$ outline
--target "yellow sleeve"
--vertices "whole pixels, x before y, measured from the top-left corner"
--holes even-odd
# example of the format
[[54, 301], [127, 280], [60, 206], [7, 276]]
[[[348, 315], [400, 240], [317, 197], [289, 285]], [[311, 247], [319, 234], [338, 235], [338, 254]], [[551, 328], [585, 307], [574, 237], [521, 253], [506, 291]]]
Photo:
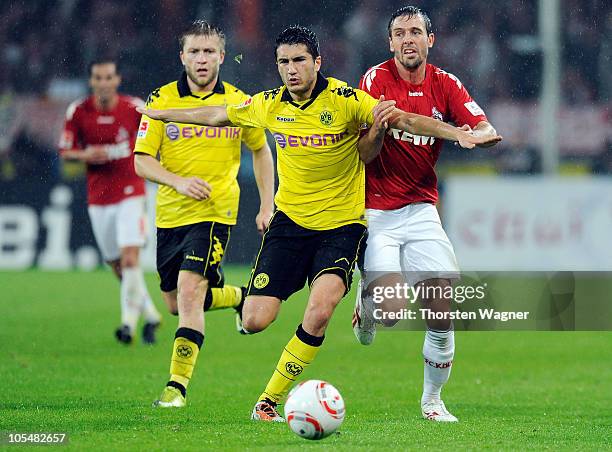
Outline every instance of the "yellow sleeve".
[[[142, 115], [135, 145], [134, 153], [144, 153], [156, 157], [161, 146], [164, 132], [164, 123], [159, 120], [155, 120], [150, 118], [145, 115]], [[159, 89], [155, 89], [149, 96], [146, 102], [145, 106], [155, 109], [160, 109], [164, 108], [164, 102], [161, 98]]]
[[372, 109], [377, 105], [378, 101], [366, 92], [355, 88], [356, 97], [357, 96], [358, 103], [351, 102], [355, 108], [353, 117], [357, 121], [359, 126], [371, 126], [373, 122], [373, 116]]
[[250, 150], [254, 151], [262, 148], [266, 142], [265, 129], [257, 128], [244, 128], [242, 135], [242, 140]]
[[264, 100], [264, 93], [261, 92], [251, 97], [248, 98], [239, 105], [228, 105], [226, 108], [228, 117], [232, 124], [238, 127], [255, 128], [266, 128], [266, 112]]

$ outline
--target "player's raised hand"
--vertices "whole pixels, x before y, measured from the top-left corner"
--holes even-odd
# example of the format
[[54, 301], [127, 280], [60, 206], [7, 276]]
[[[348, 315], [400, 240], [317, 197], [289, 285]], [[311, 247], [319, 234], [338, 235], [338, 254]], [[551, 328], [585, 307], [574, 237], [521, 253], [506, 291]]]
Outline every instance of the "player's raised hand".
[[385, 100], [384, 94], [379, 97], [379, 103], [374, 107], [372, 111], [374, 120], [372, 126], [372, 128], [376, 131], [379, 136], [385, 133], [389, 126], [389, 121], [395, 109], [396, 101], [392, 100]]
[[211, 186], [205, 181], [197, 177], [183, 177], [174, 185], [175, 190], [181, 194], [200, 201], [208, 199], [212, 190]]
[[260, 210], [256, 217], [256, 223], [257, 229], [260, 235], [263, 235], [268, 226], [273, 215], [273, 211], [261, 209]]

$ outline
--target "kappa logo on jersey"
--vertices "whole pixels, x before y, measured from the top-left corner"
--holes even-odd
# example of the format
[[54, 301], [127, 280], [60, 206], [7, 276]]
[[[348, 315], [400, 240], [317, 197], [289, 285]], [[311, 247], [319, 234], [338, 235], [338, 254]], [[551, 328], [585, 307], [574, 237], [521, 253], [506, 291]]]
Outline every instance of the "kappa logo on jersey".
[[409, 97], [423, 97], [424, 95], [424, 93], [422, 92], [415, 92], [409, 91]]
[[157, 88], [151, 92], [147, 98], [145, 105], [148, 106], [154, 101], [154, 98], [159, 98], [160, 96], [160, 88]]
[[138, 138], [142, 138], [146, 137], [148, 130], [149, 126], [149, 122], [147, 121], [142, 121], [139, 127], [139, 128], [137, 136]]
[[357, 94], [354, 88], [346, 86], [342, 86], [329, 90], [333, 93], [339, 96], [347, 98], [354, 97], [355, 100], [358, 101]]
[[435, 137], [429, 137], [411, 134], [405, 131], [399, 129], [391, 128], [388, 133], [391, 136], [395, 139], [400, 139], [398, 140], [410, 142], [415, 145], [433, 145], [435, 141]]
[[265, 100], [274, 99], [279, 93], [281, 89], [281, 87], [270, 90], [264, 91], [264, 98]]
[[304, 136], [286, 135], [279, 133], [274, 133], [273, 136], [279, 147], [283, 149], [287, 147], [297, 147], [301, 146], [308, 147], [317, 147], [326, 146], [329, 144], [335, 144], [341, 140], [346, 136], [347, 132], [346, 131], [339, 134], [326, 134], [322, 135], [318, 134], [314, 134], [309, 136]]
[[474, 116], [479, 116], [484, 115], [484, 112], [480, 107], [475, 101], [471, 101], [464, 104], [464, 105], [469, 112]]
[[288, 123], [289, 122], [295, 122], [295, 118], [294, 117], [276, 116], [276, 120], [282, 122]]

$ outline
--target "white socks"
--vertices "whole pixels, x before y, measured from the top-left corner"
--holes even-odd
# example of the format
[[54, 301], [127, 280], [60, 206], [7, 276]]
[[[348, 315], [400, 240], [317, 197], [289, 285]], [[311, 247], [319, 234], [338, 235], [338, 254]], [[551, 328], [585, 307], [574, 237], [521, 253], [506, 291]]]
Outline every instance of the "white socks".
[[423, 347], [424, 365], [424, 384], [421, 404], [434, 399], [440, 399], [441, 388], [449, 380], [454, 353], [454, 329], [444, 332], [427, 330]]
[[123, 325], [127, 325], [132, 335], [134, 334], [139, 316], [142, 308], [143, 300], [142, 287], [139, 280], [139, 273], [142, 273], [139, 267], [122, 268], [122, 274], [120, 294], [121, 308], [121, 321]]
[[141, 313], [146, 323], [158, 323], [161, 317], [152, 300], [147, 289], [142, 269], [139, 267], [128, 267], [122, 269], [121, 290], [121, 323], [128, 326], [133, 336], [139, 318]]
[[161, 320], [161, 316], [157, 310], [149, 294], [144, 278], [144, 274], [140, 267], [137, 267], [138, 271], [139, 284], [141, 285], [141, 291], [143, 299], [142, 306], [142, 314], [146, 323], [157, 323]]

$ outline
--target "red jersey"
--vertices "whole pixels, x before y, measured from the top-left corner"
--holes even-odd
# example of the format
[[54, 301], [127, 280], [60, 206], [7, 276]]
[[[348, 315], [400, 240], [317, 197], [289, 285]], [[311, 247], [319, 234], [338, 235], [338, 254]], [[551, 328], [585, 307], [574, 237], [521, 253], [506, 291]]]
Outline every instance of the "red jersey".
[[71, 104], [67, 110], [65, 124], [60, 144], [60, 153], [66, 150], [83, 150], [89, 145], [108, 145], [109, 162], [98, 165], [87, 165], [87, 177], [88, 205], [104, 205], [117, 203], [128, 197], [144, 195], [145, 191], [145, 184], [143, 179], [135, 174], [133, 151], [141, 117], [136, 110], [136, 106], [144, 105], [140, 99], [128, 96], [120, 95], [117, 105], [110, 111], [101, 111], [96, 108], [93, 96]]
[[[383, 210], [397, 209], [412, 203], [421, 202], [436, 203], [438, 198], [437, 179], [434, 168], [444, 140], [431, 137], [417, 136], [401, 130], [391, 128], [385, 137], [380, 155], [366, 166], [366, 207]], [[431, 117], [443, 121], [452, 122], [458, 127], [468, 124], [471, 128], [488, 118], [456, 77], [430, 64], [426, 64], [426, 73], [424, 81], [418, 85], [411, 84], [400, 77], [393, 58], [368, 70], [361, 80], [360, 88], [378, 99], [383, 94], [386, 100], [395, 100], [398, 109]]]

